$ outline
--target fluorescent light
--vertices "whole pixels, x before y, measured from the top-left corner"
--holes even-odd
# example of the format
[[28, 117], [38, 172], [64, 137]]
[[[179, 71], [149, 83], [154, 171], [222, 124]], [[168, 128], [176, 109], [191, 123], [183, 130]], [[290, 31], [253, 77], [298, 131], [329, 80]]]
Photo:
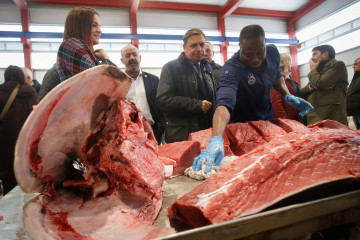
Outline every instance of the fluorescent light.
[[21, 32], [22, 30], [22, 26], [18, 24], [14, 25], [16, 24], [10, 25], [12, 24], [1, 24], [0, 27], [1, 31], [10, 31]]

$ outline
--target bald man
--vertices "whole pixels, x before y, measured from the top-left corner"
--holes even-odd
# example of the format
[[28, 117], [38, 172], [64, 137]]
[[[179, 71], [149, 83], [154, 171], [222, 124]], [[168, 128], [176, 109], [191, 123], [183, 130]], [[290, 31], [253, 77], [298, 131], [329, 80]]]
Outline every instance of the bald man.
[[28, 68], [26, 67], [22, 67], [24, 68], [21, 68], [25, 76], [25, 82], [32, 86], [35, 90], [37, 94], [38, 96], [39, 94], [39, 93], [41, 85], [37, 80], [33, 79], [33, 75], [32, 71]]
[[129, 44], [124, 47], [121, 51], [121, 61], [125, 66], [125, 72], [131, 80], [132, 84], [128, 93], [126, 96], [126, 99], [135, 103], [135, 104], [140, 110], [151, 125], [156, 139], [159, 144], [161, 143], [161, 138], [164, 131], [163, 114], [159, 109], [156, 103], [156, 97], [157, 89], [159, 82], [159, 78], [152, 74], [142, 71], [140, 67], [141, 57], [138, 48], [133, 45]]

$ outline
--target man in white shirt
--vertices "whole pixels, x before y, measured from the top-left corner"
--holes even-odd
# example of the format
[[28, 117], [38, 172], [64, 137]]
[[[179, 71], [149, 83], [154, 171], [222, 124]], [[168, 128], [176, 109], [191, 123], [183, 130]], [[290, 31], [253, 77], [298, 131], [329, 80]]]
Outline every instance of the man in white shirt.
[[125, 72], [131, 80], [132, 84], [130, 89], [126, 96], [127, 100], [134, 102], [137, 107], [143, 114], [152, 126], [155, 137], [159, 144], [161, 141], [161, 137], [164, 131], [163, 116], [156, 103], [156, 97], [157, 89], [159, 82], [159, 78], [152, 74], [142, 71], [140, 67], [141, 57], [138, 49], [133, 45], [129, 44], [124, 47], [121, 51], [121, 60], [125, 67]]

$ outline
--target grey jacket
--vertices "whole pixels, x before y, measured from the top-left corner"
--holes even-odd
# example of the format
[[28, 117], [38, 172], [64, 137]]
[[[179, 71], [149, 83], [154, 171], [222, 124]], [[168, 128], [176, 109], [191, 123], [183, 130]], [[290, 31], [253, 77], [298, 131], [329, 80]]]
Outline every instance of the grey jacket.
[[[167, 143], [179, 141], [187, 140], [189, 133], [209, 128], [211, 127], [212, 123], [213, 108], [211, 108], [205, 115], [202, 110], [202, 100], [199, 96], [199, 90], [198, 85], [201, 80], [189, 59], [186, 57], [184, 51], [178, 58], [167, 63], [162, 69], [159, 85], [157, 92], [157, 99], [159, 108], [165, 113], [165, 140]], [[210, 102], [215, 103], [217, 84], [213, 76], [212, 66], [203, 59], [200, 63], [203, 78], [207, 81], [211, 90], [211, 97]]]

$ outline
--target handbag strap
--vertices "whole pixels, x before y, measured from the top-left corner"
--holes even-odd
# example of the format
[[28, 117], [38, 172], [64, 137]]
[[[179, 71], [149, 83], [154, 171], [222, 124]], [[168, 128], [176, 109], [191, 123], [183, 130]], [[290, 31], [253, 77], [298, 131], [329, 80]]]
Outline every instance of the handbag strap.
[[7, 113], [18, 92], [20, 85], [19, 83], [12, 92], [9, 98], [6, 103], [6, 104], [2, 111], [0, 115], [0, 120], [3, 120]]

